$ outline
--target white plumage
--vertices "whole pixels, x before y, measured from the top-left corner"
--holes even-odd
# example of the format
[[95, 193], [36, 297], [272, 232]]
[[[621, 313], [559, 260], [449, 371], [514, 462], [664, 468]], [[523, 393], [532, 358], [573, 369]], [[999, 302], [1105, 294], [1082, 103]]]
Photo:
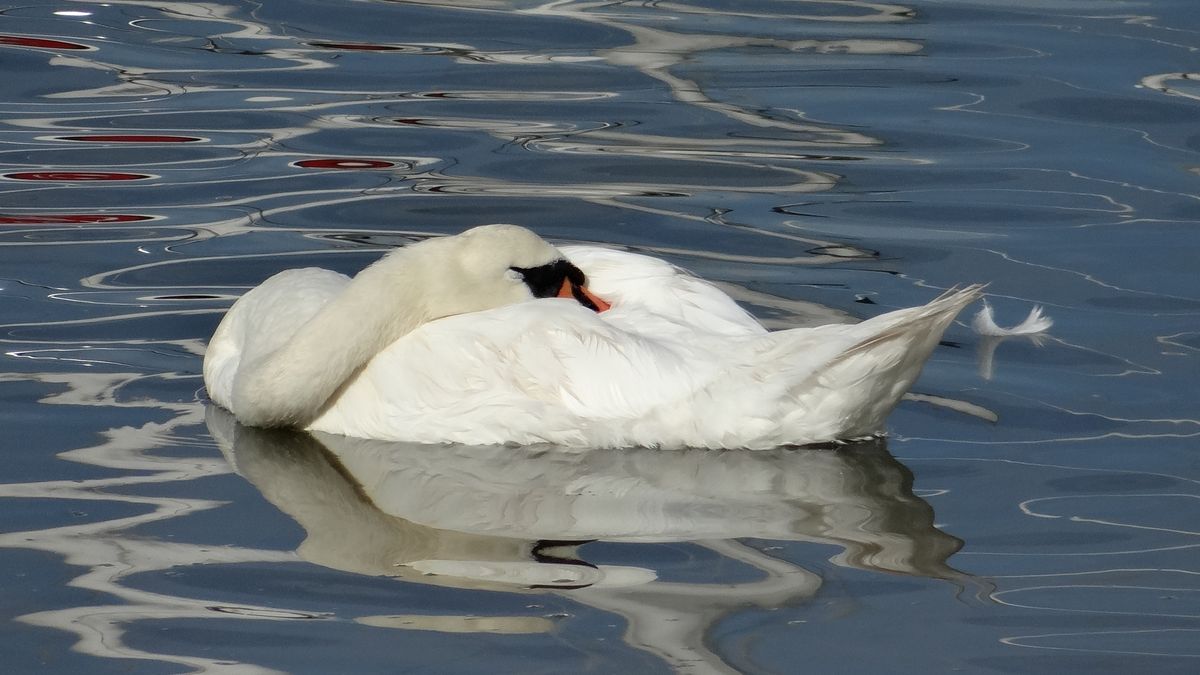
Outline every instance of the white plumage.
[[990, 304], [985, 300], [982, 307], [972, 320], [972, 327], [978, 334], [989, 337], [1034, 336], [1043, 334], [1053, 326], [1053, 320], [1049, 317], [1044, 315], [1041, 306], [1034, 306], [1024, 320], [1011, 328], [1003, 328], [996, 324], [994, 317], [994, 311]]
[[[761, 448], [861, 437], [881, 432], [885, 418], [915, 379], [949, 322], [980, 293], [978, 286], [950, 292], [924, 306], [894, 311], [854, 325], [841, 324], [770, 332], [717, 288], [656, 258], [596, 247], [563, 247], [560, 252], [587, 275], [588, 288], [613, 306], [599, 314], [570, 299], [534, 299], [418, 322], [390, 339], [334, 387], [322, 407], [306, 417], [273, 418], [246, 401], [244, 372], [285, 349], [292, 349], [285, 363], [320, 373], [320, 364], [343, 346], [329, 341], [299, 353], [291, 343], [330, 313], [359, 281], [326, 270], [310, 269], [283, 272], [246, 294], [232, 307], [210, 343], [204, 370], [209, 396], [244, 422], [266, 426], [294, 426], [355, 437], [414, 442], [507, 443], [602, 447], [644, 446]], [[359, 305], [355, 311], [385, 311], [384, 306], [418, 292], [426, 304], [454, 289], [443, 281], [420, 288], [376, 288], [376, 306]], [[372, 341], [355, 335], [379, 323], [366, 320], [343, 325], [345, 341]]]

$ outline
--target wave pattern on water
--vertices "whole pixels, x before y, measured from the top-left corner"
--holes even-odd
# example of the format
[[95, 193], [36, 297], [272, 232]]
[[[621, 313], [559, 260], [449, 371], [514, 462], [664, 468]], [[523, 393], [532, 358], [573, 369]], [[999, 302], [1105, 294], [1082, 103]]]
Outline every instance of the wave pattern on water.
[[[628, 3], [450, 0], [268, 3], [115, 1], [5, 8], [0, 50], [11, 72], [0, 107], [1, 415], [10, 431], [0, 547], [7, 563], [47, 592], [19, 594], [17, 629], [0, 641], [16, 669], [99, 672], [122, 659], [197, 672], [332, 672], [352, 658], [360, 672], [441, 668], [453, 653], [463, 672], [524, 669], [532, 653], [559, 671], [792, 672], [800, 655], [817, 670], [838, 670], [852, 644], [860, 671], [894, 672], [900, 653], [914, 672], [956, 667], [1044, 672], [1194, 669], [1197, 523], [1195, 368], [1199, 303], [1190, 233], [1200, 217], [1196, 73], [1185, 70], [1196, 31], [1187, 3], [1157, 2], [1131, 17], [1102, 3], [942, 0], [911, 5], [852, 1]], [[222, 311], [245, 289], [282, 268], [316, 264], [352, 273], [390, 247], [496, 220], [523, 223], [560, 242], [595, 241], [663, 256], [714, 280], [773, 327], [847, 320], [919, 302], [956, 283], [983, 280], [1001, 317], [1041, 303], [1057, 321], [1048, 339], [980, 338], [954, 326], [913, 396], [894, 416], [890, 452], [883, 447], [743, 453], [564, 453], [551, 449], [381, 447], [337, 439], [239, 429], [203, 404], [199, 356]], [[303, 657], [276, 647], [306, 643]]]

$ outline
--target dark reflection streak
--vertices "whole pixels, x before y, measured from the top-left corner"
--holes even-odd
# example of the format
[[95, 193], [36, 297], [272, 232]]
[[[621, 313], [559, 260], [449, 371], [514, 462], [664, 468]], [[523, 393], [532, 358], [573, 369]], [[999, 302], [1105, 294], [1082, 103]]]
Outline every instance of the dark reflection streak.
[[[317, 455], [335, 472], [364, 504], [370, 504], [371, 500], [357, 479], [327, 447], [307, 432], [295, 429], [250, 427], [238, 425], [236, 442], [234, 452], [240, 447], [244, 450], [248, 447], [256, 448], [252, 452], [260, 452], [267, 448], [278, 449], [291, 455]], [[209, 403], [208, 417], [223, 413], [214, 411]]]
[[93, 51], [95, 47], [78, 43], [74, 43], [56, 39], [13, 35], [0, 35], [0, 46], [22, 47], [43, 50]]
[[[211, 617], [211, 602], [142, 590], [124, 581], [132, 575], [206, 562], [210, 564], [249, 562], [286, 562], [294, 557], [277, 551], [215, 547], [127, 535], [128, 531], [140, 525], [164, 521], [220, 506], [220, 502], [181, 496], [154, 497], [123, 493], [122, 488], [187, 481], [228, 473], [228, 469], [208, 454], [182, 459], [154, 456], [149, 449], [175, 444], [177, 427], [197, 424], [200, 411], [195, 403], [164, 402], [120, 395], [126, 385], [139, 386], [140, 381], [167, 377], [85, 371], [72, 373], [0, 374], [0, 381], [27, 381], [50, 387], [51, 392], [39, 401], [50, 405], [93, 406], [108, 409], [145, 408], [172, 414], [165, 422], [147, 422], [137, 427], [125, 427], [105, 436], [97, 445], [62, 452], [59, 458], [114, 470], [99, 478], [0, 484], [0, 495], [6, 498], [83, 500], [135, 505], [135, 512], [114, 519], [54, 526], [45, 529], [0, 533], [0, 548], [34, 550], [59, 557], [80, 572], [69, 584], [87, 593], [83, 606], [41, 605], [15, 619], [21, 623], [66, 631], [78, 637], [72, 649], [96, 657], [162, 661], [190, 668], [197, 672], [210, 672], [221, 663], [205, 657], [147, 652], [125, 644], [122, 636], [130, 623]], [[278, 673], [246, 663], [238, 671], [248, 673]], [[269, 614], [280, 610], [264, 607], [257, 610]]]
[[81, 142], [118, 144], [128, 143], [135, 144], [157, 144], [194, 143], [209, 140], [201, 137], [165, 135], [137, 134], [92, 134], [88, 135], [66, 136], [54, 137], [53, 140]]
[[[76, 213], [49, 213], [16, 215], [11, 213], [6, 215], [0, 215], [0, 225], [32, 225], [103, 224], [136, 222], [162, 219], [162, 216], [154, 216], [142, 214], [98, 214]], [[132, 230], [137, 226], [131, 226]]]
[[803, 250], [817, 259], [823, 258], [844, 259], [881, 259], [879, 251], [859, 248], [846, 243], [814, 238], [790, 232], [779, 232], [756, 226], [749, 223], [732, 221], [728, 217], [730, 211], [726, 209], [714, 209], [705, 220], [716, 225], [765, 237], [771, 237], [793, 241], [811, 247]]
[[9, 281], [23, 286], [59, 292], [64, 292], [72, 289], [61, 287], [57, 287], [34, 283], [14, 278], [0, 278], [0, 281]]

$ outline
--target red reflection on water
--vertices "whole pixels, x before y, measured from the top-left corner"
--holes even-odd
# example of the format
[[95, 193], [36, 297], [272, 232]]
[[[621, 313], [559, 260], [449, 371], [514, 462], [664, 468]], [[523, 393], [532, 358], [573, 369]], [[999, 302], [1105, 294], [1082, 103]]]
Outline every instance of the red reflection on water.
[[149, 175], [143, 174], [116, 172], [81, 172], [59, 171], [36, 171], [32, 172], [19, 172], [2, 174], [4, 178], [17, 180], [40, 181], [117, 181], [140, 180], [153, 178]]
[[313, 159], [297, 161], [292, 165], [304, 168], [344, 169], [385, 168], [397, 166], [394, 162], [384, 160], [345, 158], [328, 158], [326, 159]]
[[131, 135], [85, 135], [56, 137], [57, 140], [117, 143], [188, 143], [202, 141], [206, 139], [197, 137], [170, 135], [143, 135], [133, 134]]
[[37, 38], [9, 35], [0, 35], [0, 45], [4, 45], [44, 49], [90, 50], [89, 46], [81, 44], [46, 38]]
[[96, 223], [120, 223], [150, 220], [153, 216], [138, 214], [94, 214], [60, 213], [58, 214], [23, 215], [0, 215], [0, 224], [73, 224]]
[[365, 51], [404, 51], [406, 48], [395, 46], [364, 43], [344, 43], [322, 42], [311, 42], [311, 46], [329, 49]]

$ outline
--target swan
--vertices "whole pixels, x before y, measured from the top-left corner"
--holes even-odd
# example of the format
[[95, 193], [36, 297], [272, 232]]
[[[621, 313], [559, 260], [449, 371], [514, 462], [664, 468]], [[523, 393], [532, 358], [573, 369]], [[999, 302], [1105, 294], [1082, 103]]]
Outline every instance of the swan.
[[979, 285], [953, 290], [922, 306], [893, 311], [853, 325], [837, 324], [770, 332], [717, 287], [654, 257], [599, 247], [550, 245], [532, 232], [516, 225], [486, 225], [452, 236], [433, 238], [390, 252], [352, 278], [316, 267], [280, 272], [238, 299], [219, 323], [206, 352], [202, 371], [210, 399], [248, 426], [297, 428], [361, 438], [422, 443], [551, 444], [576, 447], [765, 448], [872, 436], [883, 431], [884, 420], [911, 385], [951, 320], [982, 292]]

